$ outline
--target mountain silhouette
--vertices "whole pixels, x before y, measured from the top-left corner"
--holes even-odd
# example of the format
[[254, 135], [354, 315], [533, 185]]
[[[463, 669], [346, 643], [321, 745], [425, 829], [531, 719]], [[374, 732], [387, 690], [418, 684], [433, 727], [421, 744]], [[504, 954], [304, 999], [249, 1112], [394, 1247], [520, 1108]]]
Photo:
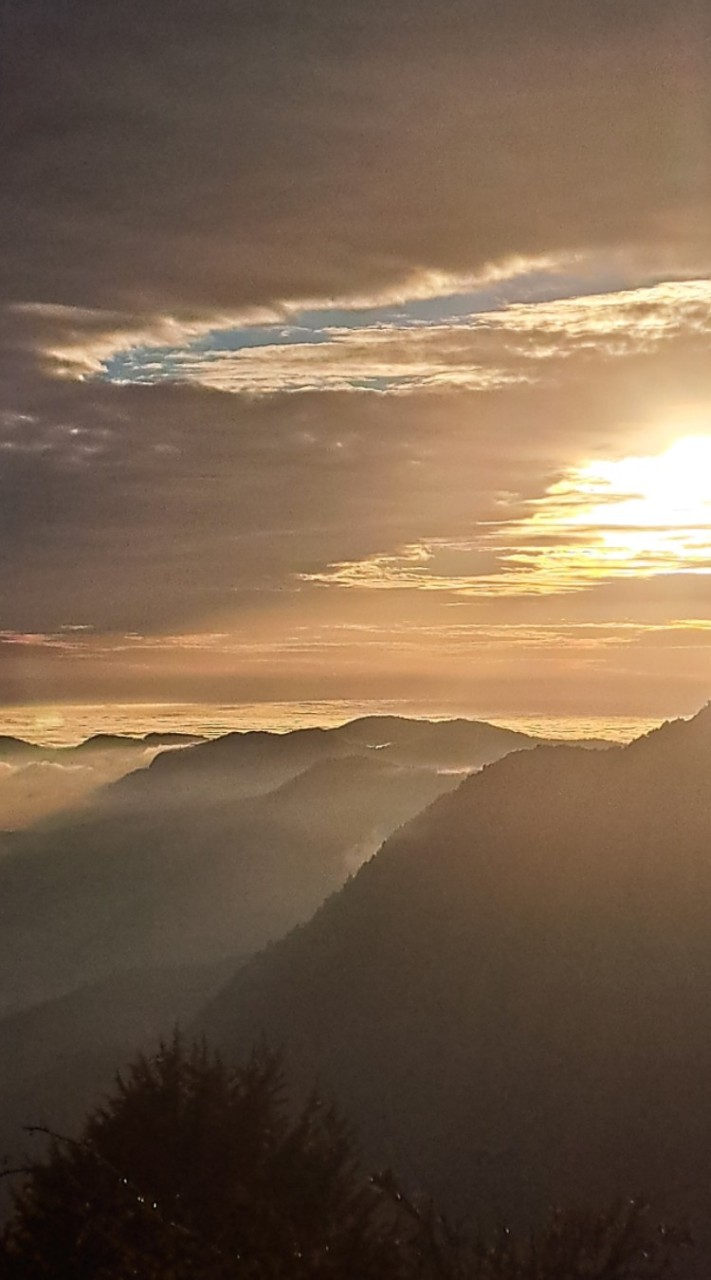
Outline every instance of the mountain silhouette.
[[321, 759], [384, 752], [392, 763], [423, 764], [436, 769], [450, 767], [454, 758], [461, 771], [475, 770], [515, 750], [535, 747], [541, 739], [474, 720], [434, 722], [391, 716], [365, 717], [331, 729], [307, 728], [284, 733], [261, 731], [233, 732], [178, 752], [164, 753], [155, 759], [147, 772], [128, 777], [118, 786], [122, 800], [130, 795], [137, 804], [152, 800], [161, 792], [180, 805], [196, 790], [221, 790], [227, 778], [234, 794], [252, 795], [274, 789]]
[[[392, 831], [456, 783], [456, 778], [436, 770], [395, 765], [374, 751], [350, 757], [346, 738], [329, 739], [324, 731], [315, 735], [260, 735], [212, 742], [155, 758], [171, 762], [161, 769], [144, 769], [104, 789], [87, 808], [43, 822], [5, 839], [0, 864], [0, 1013], [56, 996], [121, 969], [210, 962], [227, 955], [252, 952], [307, 918]], [[287, 772], [288, 782], [265, 793], [264, 786]], [[335, 758], [322, 754], [333, 748]]]
[[403, 764], [417, 763], [442, 767], [453, 767], [470, 771], [495, 761], [511, 751], [531, 748], [540, 744], [540, 740], [527, 734], [480, 721], [464, 719], [430, 721], [394, 716], [369, 716], [349, 723], [334, 731], [349, 742], [379, 749], [388, 758]]
[[182, 746], [190, 745], [206, 741], [201, 735], [169, 731], [171, 732], [153, 732], [142, 735], [121, 735], [105, 733], [97, 733], [73, 747], [63, 748], [57, 748], [58, 751], [75, 751], [82, 752], [98, 750], [120, 750], [128, 746], [151, 747]]
[[37, 744], [10, 737], [0, 738], [0, 832], [11, 832], [23, 829], [50, 816], [82, 805], [100, 788], [148, 765], [159, 751], [184, 747], [203, 740], [192, 734], [155, 733], [143, 737], [97, 734], [73, 746], [56, 747], [44, 744]]
[[43, 757], [45, 752], [42, 747], [10, 735], [0, 735], [0, 761], [10, 763]]
[[16, 1150], [18, 1123], [40, 1119], [70, 1128], [96, 1100], [113, 1072], [151, 1039], [192, 1017], [244, 958], [303, 922], [397, 829], [439, 797], [458, 786], [463, 772], [516, 746], [532, 747], [536, 740], [478, 723], [435, 725], [396, 718], [375, 718], [334, 729], [281, 734], [234, 734], [158, 756], [153, 765], [104, 788], [80, 811], [53, 817], [4, 839], [0, 861], [0, 1034], [0, 1150]]
[[323, 729], [314, 728], [282, 734], [263, 731], [230, 733], [176, 752], [166, 752], [156, 757], [149, 769], [126, 777], [113, 789], [122, 804], [132, 803], [139, 806], [169, 803], [181, 807], [192, 803], [197, 792], [203, 799], [210, 795], [221, 797], [228, 787], [232, 798], [255, 795], [275, 788], [325, 757], [351, 753], [348, 743]]
[[458, 1211], [471, 1208], [516, 1220], [540, 1214], [550, 1203], [607, 1202], [615, 1195], [654, 1194], [676, 1209], [708, 1212], [711, 1155], [711, 709], [686, 722], [673, 722], [627, 747], [599, 753], [561, 746], [517, 753], [469, 778], [402, 828], [311, 921], [241, 969], [196, 1024], [228, 1054], [236, 1054], [258, 1034], [288, 1048], [290, 1066], [305, 1083], [316, 1076], [358, 1123], [369, 1164], [387, 1164]]
[[66, 746], [54, 746], [31, 742], [9, 735], [0, 735], [0, 761], [12, 763], [29, 759], [53, 760], [59, 762], [69, 762], [74, 755], [115, 750], [120, 751], [135, 748], [154, 748], [192, 745], [206, 740], [199, 735], [173, 732], [162, 733], [154, 732], [141, 736], [98, 733], [74, 745]]

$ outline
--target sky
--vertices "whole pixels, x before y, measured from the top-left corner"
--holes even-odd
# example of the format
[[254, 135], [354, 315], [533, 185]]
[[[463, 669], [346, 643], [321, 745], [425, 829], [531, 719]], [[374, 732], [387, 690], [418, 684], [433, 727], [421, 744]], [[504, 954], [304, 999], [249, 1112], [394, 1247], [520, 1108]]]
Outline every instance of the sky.
[[500, 713], [684, 714], [711, 695], [711, 0], [224, 0], [0, 0], [0, 703], [413, 697]]

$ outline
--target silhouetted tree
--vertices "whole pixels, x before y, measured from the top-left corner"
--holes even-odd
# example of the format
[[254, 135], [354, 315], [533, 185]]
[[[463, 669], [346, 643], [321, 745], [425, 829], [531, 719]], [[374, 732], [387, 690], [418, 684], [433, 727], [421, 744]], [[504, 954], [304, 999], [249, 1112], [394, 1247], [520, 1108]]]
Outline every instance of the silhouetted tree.
[[692, 1242], [686, 1231], [656, 1222], [648, 1203], [631, 1199], [601, 1211], [556, 1211], [543, 1229], [519, 1238], [504, 1226], [491, 1239], [477, 1233], [473, 1238], [454, 1229], [429, 1200], [419, 1205], [404, 1195], [389, 1172], [375, 1179], [382, 1191], [395, 1201], [413, 1229], [408, 1233], [399, 1226], [400, 1264], [406, 1277], [424, 1277], [428, 1280], [661, 1280], [678, 1275], [681, 1256]]
[[245, 1067], [229, 1068], [202, 1045], [186, 1050], [177, 1036], [151, 1059], [141, 1056], [120, 1081], [113, 1097], [89, 1118], [80, 1141], [54, 1139], [47, 1159], [32, 1166], [16, 1199], [14, 1215], [5, 1233], [4, 1268], [10, 1278], [70, 1277], [74, 1280], [116, 1280], [135, 1275], [144, 1280], [219, 1280], [223, 1277], [359, 1277], [383, 1280], [392, 1250], [376, 1223], [379, 1196], [356, 1172], [351, 1136], [340, 1118], [314, 1095], [295, 1120], [289, 1118], [278, 1057], [264, 1050], [256, 1051]]
[[520, 1243], [503, 1230], [493, 1242], [464, 1240], [429, 1203], [408, 1200], [389, 1172], [367, 1180], [359, 1173], [351, 1133], [337, 1114], [313, 1095], [295, 1119], [289, 1112], [279, 1058], [265, 1049], [256, 1050], [245, 1066], [231, 1069], [202, 1045], [185, 1048], [177, 1036], [152, 1058], [140, 1057], [118, 1081], [114, 1095], [90, 1117], [79, 1140], [54, 1137], [47, 1157], [28, 1167], [0, 1248], [1, 1280], [324, 1280], [639, 1280], [669, 1276], [678, 1238], [649, 1226], [643, 1209], [632, 1202], [601, 1216], [557, 1215], [544, 1233]]

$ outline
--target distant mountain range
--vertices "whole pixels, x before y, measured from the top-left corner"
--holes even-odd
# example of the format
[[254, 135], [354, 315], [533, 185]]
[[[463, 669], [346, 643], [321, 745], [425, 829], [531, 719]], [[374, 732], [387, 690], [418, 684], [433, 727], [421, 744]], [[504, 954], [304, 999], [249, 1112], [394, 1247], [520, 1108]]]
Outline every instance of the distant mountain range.
[[392, 716], [362, 718], [332, 729], [307, 728], [281, 734], [262, 731], [230, 733], [180, 753], [164, 753], [157, 757], [146, 774], [134, 775], [121, 786], [122, 799], [131, 793], [139, 803], [144, 795], [152, 799], [160, 789], [176, 803], [181, 803], [196, 789], [221, 791], [227, 778], [233, 791], [252, 795], [273, 789], [321, 759], [345, 756], [382, 754], [389, 763], [400, 765], [420, 765], [437, 770], [455, 767], [463, 772], [478, 769], [512, 751], [535, 747], [542, 741], [526, 734], [477, 721], [459, 720], [432, 722]]
[[605, 1203], [617, 1195], [656, 1194], [670, 1207], [709, 1215], [711, 1103], [711, 708], [689, 722], [674, 722], [623, 749], [600, 753], [559, 747], [514, 754], [468, 779], [389, 838], [378, 854], [304, 926], [244, 966], [195, 1025], [229, 1055], [241, 1055], [259, 1034], [288, 1049], [290, 1069], [306, 1084], [318, 1078], [352, 1116], [363, 1138], [367, 1163], [394, 1166], [411, 1186], [424, 1188], [458, 1211], [469, 1207], [519, 1220], [553, 1203]]
[[210, 962], [223, 956], [255, 950], [306, 918], [394, 829], [459, 781], [450, 767], [473, 768], [518, 746], [533, 747], [535, 739], [475, 722], [428, 723], [386, 718], [362, 721], [334, 730], [304, 730], [287, 734], [237, 733], [158, 755], [152, 764], [99, 791], [83, 809], [35, 825], [0, 841], [0, 1011], [46, 999], [125, 968]]
[[158, 752], [190, 745], [201, 740], [191, 735], [168, 733], [133, 737], [99, 734], [73, 747], [53, 747], [28, 742], [9, 736], [0, 737], [0, 832], [19, 830], [49, 816], [85, 803], [98, 788], [150, 763]]
[[134, 747], [142, 749], [193, 744], [204, 740], [199, 735], [176, 733], [149, 733], [142, 736], [116, 735], [99, 733], [73, 746], [54, 747], [27, 741], [8, 735], [0, 735], [0, 761], [12, 763], [22, 760], [52, 760], [58, 762], [66, 762], [79, 753], [84, 755], [94, 752], [103, 752], [109, 750], [127, 750]]
[[[130, 1054], [210, 1004], [203, 1023], [220, 1042], [239, 1049], [262, 1023], [277, 1040], [292, 1039], [304, 1074], [321, 1071], [363, 1123], [366, 1137], [374, 1131], [402, 1155], [398, 1126], [403, 1106], [420, 1105], [421, 1083], [411, 1098], [397, 1084], [398, 1065], [412, 1033], [411, 1079], [461, 1055], [436, 1011], [450, 982], [466, 1005], [470, 978], [485, 990], [488, 980], [469, 936], [482, 925], [468, 887], [470, 871], [459, 885], [451, 863], [460, 842], [491, 846], [493, 876], [500, 833], [519, 811], [523, 793], [537, 797], [562, 770], [593, 769], [621, 753], [539, 748], [536, 738], [472, 721], [433, 723], [377, 716], [329, 730], [303, 730], [287, 734], [237, 733], [159, 754], [151, 765], [99, 790], [79, 811], [46, 820], [0, 841], [0, 1144], [16, 1149], [19, 1122], [43, 1118], [72, 1127]], [[422, 1126], [428, 1178], [438, 1181], [436, 1143]], [[383, 1018], [388, 1022], [381, 1043], [391, 1065], [368, 1061]], [[274, 944], [231, 986], [226, 979], [266, 943]], [[526, 839], [538, 840], [538, 810], [526, 813]], [[427, 1053], [420, 1041], [419, 1013], [430, 1008]], [[465, 941], [471, 950], [469, 970], [451, 949]], [[461, 786], [461, 778], [496, 759], [502, 762]], [[444, 1015], [454, 1021], [463, 1012], [456, 1006]], [[365, 861], [366, 868], [337, 893]], [[309, 925], [305, 922], [335, 893]], [[486, 798], [495, 786], [496, 806]]]
[[[441, 724], [372, 717], [334, 730], [308, 730], [287, 734], [234, 734], [155, 757], [154, 763], [101, 790], [77, 812], [51, 818], [0, 842], [0, 1008], [6, 1015], [0, 1026], [0, 1141], [8, 1125], [16, 1134], [18, 1119], [56, 1112], [62, 1123], [77, 1120], [102, 1083], [108, 1085], [115, 1066], [153, 1036], [194, 1015], [218, 984], [214, 975], [301, 923], [369, 857], [390, 833], [460, 781], [463, 773], [516, 747], [534, 747], [535, 739], [475, 722]], [[105, 749], [108, 741], [103, 736], [84, 745], [86, 752]], [[112, 738], [108, 750], [126, 741]]]

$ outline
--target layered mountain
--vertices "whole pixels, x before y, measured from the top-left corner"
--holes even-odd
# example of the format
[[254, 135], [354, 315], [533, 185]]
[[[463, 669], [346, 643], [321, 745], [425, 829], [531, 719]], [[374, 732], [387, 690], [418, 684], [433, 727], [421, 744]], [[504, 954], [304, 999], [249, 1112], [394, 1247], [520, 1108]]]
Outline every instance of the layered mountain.
[[183, 752], [161, 753], [147, 772], [127, 778], [115, 791], [122, 803], [153, 804], [158, 797], [179, 805], [190, 802], [195, 792], [218, 794], [229, 784], [232, 794], [253, 795], [271, 790], [299, 774], [321, 759], [380, 753], [392, 764], [423, 766], [439, 770], [453, 767], [463, 772], [475, 770], [513, 751], [535, 747], [541, 741], [528, 735], [475, 720], [428, 721], [392, 716], [373, 716], [359, 719], [331, 729], [307, 728], [285, 733], [261, 731], [232, 732]]
[[414, 767], [405, 769], [373, 754], [321, 760], [267, 795], [243, 796], [245, 782], [239, 770], [210, 777], [208, 786], [183, 787], [177, 800], [160, 785], [149, 804], [148, 770], [140, 776], [141, 801], [122, 783], [111, 787], [89, 808], [15, 834], [0, 861], [0, 1012], [46, 999], [122, 969], [208, 962], [230, 954], [252, 952], [307, 918], [395, 828], [457, 782], [451, 775]]
[[[195, 746], [180, 741], [160, 744], [186, 747], [102, 790], [82, 809], [5, 837], [0, 867], [0, 1053], [0, 1154], [22, 1152], [21, 1124], [47, 1121], [63, 1131], [70, 1130], [110, 1083], [113, 1072], [136, 1052], [194, 1015], [245, 956], [309, 917], [379, 846], [390, 833], [460, 781], [452, 765], [456, 737], [457, 761], [467, 767], [532, 740], [484, 725], [457, 725], [448, 736], [439, 725], [386, 719], [355, 723], [336, 730], [284, 734], [237, 734]], [[125, 757], [125, 742], [101, 737], [78, 749], [87, 757]], [[424, 766], [413, 744], [423, 744]], [[434, 731], [432, 745], [425, 747], [429, 727]]]
[[477, 720], [459, 719], [431, 721], [394, 716], [369, 716], [345, 724], [333, 732], [352, 745], [356, 744], [381, 750], [387, 758], [402, 764], [418, 764], [472, 771], [497, 760], [512, 751], [538, 746], [541, 740], [524, 733]]
[[98, 734], [74, 746], [54, 747], [28, 742], [9, 736], [0, 737], [0, 832], [22, 829], [49, 816], [85, 803], [97, 789], [149, 765], [160, 751], [191, 745], [201, 740], [193, 735], [157, 732], [140, 737]]
[[[427, 723], [387, 717], [355, 722], [334, 730], [310, 729], [287, 733], [237, 733], [195, 744], [158, 735], [164, 749], [150, 764], [97, 791], [77, 810], [54, 816], [24, 831], [6, 835], [0, 844], [0, 1012], [48, 998], [126, 967], [200, 963], [259, 948], [307, 917], [397, 827], [454, 784], [453, 750], [460, 767], [469, 768], [535, 739], [476, 722]], [[125, 758], [125, 742], [145, 748], [145, 741], [97, 736], [72, 753], [92, 760]], [[27, 767], [55, 772], [56, 762], [44, 760]]]
[[458, 1210], [471, 1207], [516, 1219], [534, 1215], [551, 1203], [607, 1203], [617, 1195], [655, 1194], [674, 1209], [707, 1210], [711, 1141], [711, 709], [691, 721], [671, 724], [623, 749], [600, 753], [559, 746], [515, 754], [469, 778], [393, 835], [374, 858], [304, 926], [242, 968], [196, 1025], [228, 1053], [240, 1055], [259, 1034], [288, 1049], [290, 1067], [305, 1084], [317, 1077], [359, 1126], [368, 1164], [392, 1164], [407, 1179]]
[[173, 732], [162, 733], [156, 732], [140, 736], [98, 733], [72, 746], [53, 746], [28, 741], [9, 735], [0, 735], [0, 761], [7, 762], [30, 759], [69, 762], [74, 756], [115, 751], [126, 751], [136, 748], [141, 750], [177, 746], [185, 746], [204, 741], [199, 735]]

